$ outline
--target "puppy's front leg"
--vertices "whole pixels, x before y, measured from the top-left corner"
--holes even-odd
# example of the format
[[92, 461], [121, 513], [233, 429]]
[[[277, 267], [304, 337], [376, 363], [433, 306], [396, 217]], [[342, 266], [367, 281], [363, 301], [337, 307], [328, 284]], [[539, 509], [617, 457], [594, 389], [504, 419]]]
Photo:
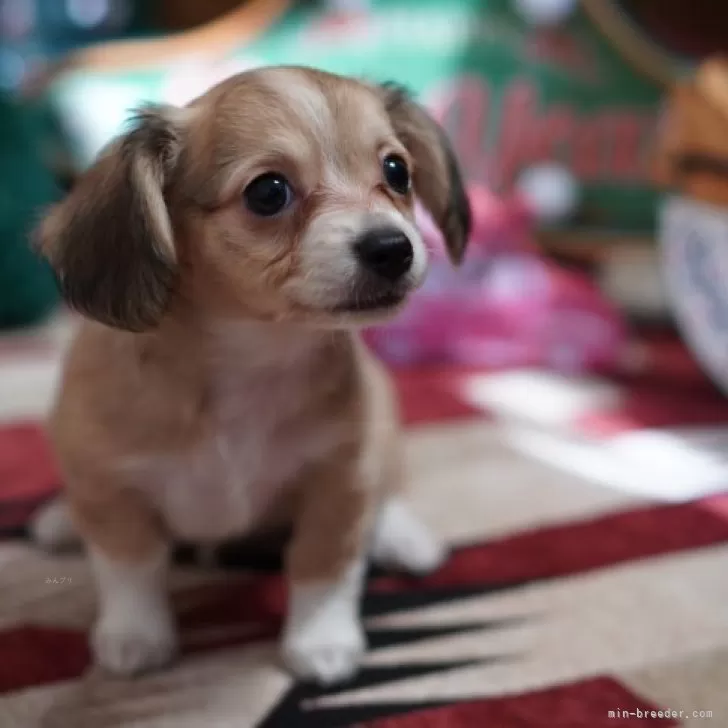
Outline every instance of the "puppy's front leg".
[[160, 667], [171, 659], [177, 648], [177, 635], [167, 596], [168, 546], [156, 516], [134, 491], [106, 489], [92, 498], [70, 497], [70, 503], [75, 519], [86, 542], [98, 588], [99, 612], [92, 636], [92, 645], [97, 663], [114, 674], [132, 675]]
[[360, 602], [366, 565], [366, 556], [377, 496], [361, 482], [353, 463], [336, 463], [317, 470], [303, 483], [301, 508], [297, 516], [287, 562], [289, 585], [289, 605], [283, 640], [283, 656], [290, 669], [298, 676], [327, 684], [346, 679], [354, 673], [366, 649], [366, 643], [360, 620]]

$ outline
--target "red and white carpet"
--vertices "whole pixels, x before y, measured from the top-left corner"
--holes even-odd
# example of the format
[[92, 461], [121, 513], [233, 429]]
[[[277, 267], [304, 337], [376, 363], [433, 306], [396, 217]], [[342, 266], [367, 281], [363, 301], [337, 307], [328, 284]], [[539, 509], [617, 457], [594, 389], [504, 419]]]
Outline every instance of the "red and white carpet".
[[373, 573], [363, 608], [371, 647], [364, 669], [352, 683], [329, 690], [295, 684], [277, 662], [275, 642], [286, 595], [274, 560], [235, 544], [221, 551], [217, 568], [199, 568], [181, 551], [173, 587], [185, 645], [183, 659], [165, 672], [132, 681], [109, 680], [90, 666], [85, 634], [95, 609], [88, 568], [82, 556], [46, 557], [21, 537], [28, 514], [58, 486], [55, 471], [38, 423], [52, 388], [59, 340], [42, 334], [0, 346], [0, 601], [0, 724], [1, 728], [213, 727], [217, 728], [363, 726], [370, 728], [595, 728], [614, 726], [728, 726], [728, 466], [721, 455], [728, 437], [728, 405], [683, 358], [659, 357], [665, 366], [640, 381], [566, 380], [531, 372], [500, 374], [442, 371], [403, 372], [396, 376], [410, 428], [407, 444], [412, 506], [453, 544], [453, 556], [441, 571], [421, 581]]

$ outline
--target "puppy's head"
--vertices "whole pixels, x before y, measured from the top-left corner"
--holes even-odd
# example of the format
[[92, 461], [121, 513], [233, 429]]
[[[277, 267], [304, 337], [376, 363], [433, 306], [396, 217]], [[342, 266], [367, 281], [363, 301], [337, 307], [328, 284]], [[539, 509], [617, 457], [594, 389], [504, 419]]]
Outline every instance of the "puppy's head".
[[138, 331], [155, 326], [175, 298], [221, 316], [304, 321], [329, 325], [375, 320], [396, 309], [423, 278], [427, 264], [424, 244], [414, 224], [413, 200], [416, 194], [442, 230], [453, 262], [462, 259], [470, 227], [470, 211], [455, 160], [443, 133], [425, 111], [394, 86], [378, 87], [304, 68], [257, 69], [227, 80], [184, 109], [157, 107], [144, 110], [129, 133], [113, 143], [40, 227], [40, 245], [56, 269], [68, 303], [85, 314], [112, 326]]

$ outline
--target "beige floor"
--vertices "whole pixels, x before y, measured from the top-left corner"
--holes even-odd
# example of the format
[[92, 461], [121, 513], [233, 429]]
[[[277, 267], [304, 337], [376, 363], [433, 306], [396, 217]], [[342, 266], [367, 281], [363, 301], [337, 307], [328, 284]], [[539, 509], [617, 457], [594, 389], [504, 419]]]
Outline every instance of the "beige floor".
[[74, 330], [73, 320], [67, 314], [59, 314], [46, 324], [18, 333], [0, 335], [0, 423], [22, 419], [38, 419], [45, 414], [53, 397], [64, 350]]

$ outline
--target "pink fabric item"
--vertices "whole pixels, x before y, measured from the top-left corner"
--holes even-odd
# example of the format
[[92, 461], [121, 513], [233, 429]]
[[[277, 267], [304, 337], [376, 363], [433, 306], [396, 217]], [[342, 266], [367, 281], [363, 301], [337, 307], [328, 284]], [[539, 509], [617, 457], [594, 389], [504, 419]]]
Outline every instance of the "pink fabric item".
[[447, 261], [441, 237], [432, 222], [424, 213], [420, 213], [420, 227], [432, 252], [431, 269], [424, 286], [394, 323], [367, 331], [367, 341], [389, 364], [406, 365], [437, 362], [494, 368], [521, 366], [540, 366], [568, 372], [608, 370], [616, 366], [626, 342], [626, 332], [618, 313], [587, 276], [563, 269], [540, 256], [531, 235], [535, 215], [520, 198], [499, 199], [482, 187], [474, 186], [469, 190], [474, 216], [470, 248], [461, 269], [454, 270]]

